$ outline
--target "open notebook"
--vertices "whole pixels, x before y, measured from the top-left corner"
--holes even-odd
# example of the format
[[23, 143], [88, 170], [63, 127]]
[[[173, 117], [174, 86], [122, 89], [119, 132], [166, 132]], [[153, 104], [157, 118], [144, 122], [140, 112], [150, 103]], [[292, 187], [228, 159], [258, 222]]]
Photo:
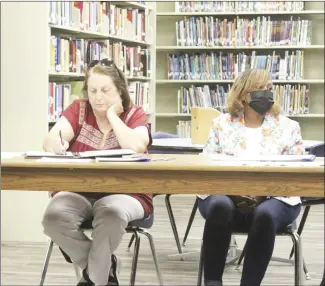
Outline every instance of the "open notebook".
[[23, 157], [32, 159], [45, 157], [50, 158], [67, 158], [76, 159], [87, 158], [108, 157], [121, 157], [127, 155], [133, 155], [137, 153], [130, 149], [114, 149], [112, 150], [98, 150], [94, 151], [74, 152], [68, 152], [65, 154], [58, 154], [47, 152], [28, 152], [23, 155], [25, 156]]

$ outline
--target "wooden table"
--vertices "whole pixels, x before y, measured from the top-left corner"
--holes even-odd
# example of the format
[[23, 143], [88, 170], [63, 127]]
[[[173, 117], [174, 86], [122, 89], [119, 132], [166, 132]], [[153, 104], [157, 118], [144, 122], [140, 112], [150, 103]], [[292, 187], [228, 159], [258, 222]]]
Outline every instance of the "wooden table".
[[[218, 194], [264, 196], [287, 196], [324, 197], [324, 166], [304, 167], [244, 166], [223, 166], [204, 156], [192, 155], [150, 155], [154, 158], [166, 157], [172, 159], [167, 161], [160, 161], [124, 163], [98, 163], [94, 162], [84, 163], [41, 162], [33, 159], [15, 158], [1, 160], [1, 168], [2, 190], [50, 191], [65, 190], [81, 192], [147, 193], [166, 194]], [[316, 159], [324, 162], [324, 157]]]
[[[94, 162], [85, 163], [42, 162], [32, 159], [25, 159], [21, 157], [1, 160], [1, 168], [2, 190], [54, 191], [61, 190], [67, 190], [77, 192], [103, 192], [175, 194], [214, 194], [268, 196], [297, 196], [324, 197], [324, 167], [320, 166], [309, 167], [235, 166], [222, 166], [204, 156], [192, 155], [150, 155], [154, 158], [161, 157], [172, 158], [168, 161], [137, 162], [127, 163], [98, 163]], [[325, 158], [318, 158], [319, 161]]]

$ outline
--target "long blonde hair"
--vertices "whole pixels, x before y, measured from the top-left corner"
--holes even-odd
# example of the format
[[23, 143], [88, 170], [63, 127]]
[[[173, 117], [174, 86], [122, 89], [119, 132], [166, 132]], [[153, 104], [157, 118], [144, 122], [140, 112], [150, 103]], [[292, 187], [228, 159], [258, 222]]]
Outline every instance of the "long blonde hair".
[[[248, 102], [249, 98], [249, 93], [253, 91], [262, 89], [270, 83], [270, 77], [269, 73], [265, 70], [261, 69], [250, 69], [252, 70], [247, 70], [238, 76], [235, 80], [228, 94], [227, 100], [228, 106], [228, 112], [234, 117], [238, 117], [243, 116], [244, 108], [243, 102]], [[279, 104], [275, 102], [270, 111], [272, 115], [276, 116], [280, 114], [281, 109]]]

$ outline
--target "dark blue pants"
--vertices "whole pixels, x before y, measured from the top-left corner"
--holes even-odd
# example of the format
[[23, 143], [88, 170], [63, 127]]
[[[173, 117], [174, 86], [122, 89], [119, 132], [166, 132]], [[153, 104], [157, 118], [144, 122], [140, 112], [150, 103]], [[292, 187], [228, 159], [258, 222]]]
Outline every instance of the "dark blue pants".
[[251, 214], [242, 214], [238, 212], [233, 202], [228, 196], [216, 195], [212, 195], [203, 200], [199, 199], [198, 207], [201, 214], [206, 221], [205, 224], [203, 237], [204, 253], [204, 278], [206, 284], [217, 281], [221, 282], [231, 238], [232, 232], [248, 232], [248, 236], [245, 251], [245, 256], [241, 281], [241, 286], [258, 286], [261, 284], [273, 252], [275, 240], [276, 232], [286, 228], [290, 224], [298, 217], [301, 209], [301, 205], [291, 206], [273, 198], [262, 202]]

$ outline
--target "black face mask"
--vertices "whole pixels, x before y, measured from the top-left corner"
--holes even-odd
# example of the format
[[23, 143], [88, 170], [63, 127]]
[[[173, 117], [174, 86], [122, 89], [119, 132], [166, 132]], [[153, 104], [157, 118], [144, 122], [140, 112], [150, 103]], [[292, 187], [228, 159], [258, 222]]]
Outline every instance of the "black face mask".
[[268, 110], [269, 111], [271, 109], [274, 103], [273, 97], [273, 93], [271, 91], [265, 90], [258, 90], [260, 91], [255, 91], [250, 93], [251, 99], [249, 106], [255, 111], [261, 115], [264, 116]]

